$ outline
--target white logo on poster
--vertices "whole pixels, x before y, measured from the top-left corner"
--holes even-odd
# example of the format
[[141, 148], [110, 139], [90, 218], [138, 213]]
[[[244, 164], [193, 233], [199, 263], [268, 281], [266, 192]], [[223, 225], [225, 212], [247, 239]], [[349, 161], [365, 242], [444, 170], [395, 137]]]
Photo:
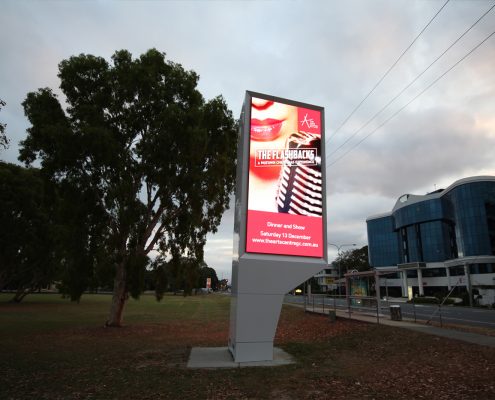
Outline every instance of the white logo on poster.
[[307, 128], [311, 128], [318, 129], [318, 125], [315, 122], [313, 118], [308, 118], [308, 114], [306, 113], [303, 120], [301, 122], [301, 126], [307, 125], [306, 126]]
[[285, 162], [289, 165], [296, 165], [300, 164], [307, 165], [316, 165], [317, 149], [315, 148], [308, 148], [304, 149], [286, 149], [282, 150], [278, 149], [268, 149], [256, 150], [255, 159], [255, 167], [268, 167], [276, 165], [281, 165]]

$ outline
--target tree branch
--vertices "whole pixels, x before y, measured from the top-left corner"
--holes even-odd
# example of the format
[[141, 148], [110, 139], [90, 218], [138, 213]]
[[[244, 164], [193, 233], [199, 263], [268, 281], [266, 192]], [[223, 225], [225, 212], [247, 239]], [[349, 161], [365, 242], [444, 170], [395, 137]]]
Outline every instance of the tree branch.
[[146, 228], [141, 240], [143, 251], [145, 247], [149, 237], [150, 237], [153, 230], [156, 226], [159, 221], [163, 211], [164, 211], [164, 205], [160, 205], [160, 206], [151, 220], [149, 225]]
[[151, 200], [151, 195], [152, 187], [148, 181], [146, 181], [146, 188], [147, 196], [147, 200], [148, 210]]
[[153, 249], [155, 245], [161, 237], [164, 230], [164, 224], [162, 224], [156, 231], [154, 236], [153, 238], [147, 247], [144, 248], [144, 254], [146, 255]]
[[[148, 235], [143, 235], [143, 248], [144, 254], [148, 254], [153, 248], [160, 238], [165, 228], [164, 224], [160, 225], [160, 226], [155, 233], [150, 243], [146, 246], [148, 239], [151, 235], [152, 231], [156, 225], [159, 219], [155, 221], [155, 222]], [[181, 209], [177, 208], [168, 215], [169, 219], [173, 218], [177, 215], [180, 210]], [[157, 212], [154, 218], [155, 220], [157, 215], [159, 216], [162, 214]], [[161, 205], [159, 210], [165, 207]], [[148, 231], [150, 227], [146, 230]]]
[[153, 198], [151, 202], [151, 203], [148, 204], [148, 209], [151, 213], [151, 211], [154, 207], [158, 199], [161, 192], [161, 191], [162, 190], [158, 189]]

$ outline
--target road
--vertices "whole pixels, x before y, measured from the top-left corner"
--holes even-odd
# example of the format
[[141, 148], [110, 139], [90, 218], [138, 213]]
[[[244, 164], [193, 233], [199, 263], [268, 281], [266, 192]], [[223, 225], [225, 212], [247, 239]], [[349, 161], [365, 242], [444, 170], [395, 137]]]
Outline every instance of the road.
[[[495, 310], [476, 308], [453, 306], [443, 306], [439, 312], [437, 305], [415, 305], [402, 302], [390, 302], [382, 301], [381, 310], [381, 314], [389, 314], [388, 306], [393, 305], [400, 305], [403, 318], [414, 318], [415, 314], [416, 319], [426, 321], [430, 319], [435, 322], [440, 322], [440, 317], [443, 323], [491, 328], [495, 330]], [[347, 309], [347, 303], [345, 299], [336, 299], [325, 297], [313, 296], [315, 306], [322, 307], [322, 300], [324, 299], [325, 308], [331, 309], [335, 306], [339, 309]], [[304, 296], [299, 296], [285, 295], [285, 302], [289, 303], [304, 304]], [[365, 308], [361, 307], [353, 307], [354, 312], [362, 311], [376, 314], [376, 307]], [[311, 308], [313, 304], [312, 299], [307, 308]]]

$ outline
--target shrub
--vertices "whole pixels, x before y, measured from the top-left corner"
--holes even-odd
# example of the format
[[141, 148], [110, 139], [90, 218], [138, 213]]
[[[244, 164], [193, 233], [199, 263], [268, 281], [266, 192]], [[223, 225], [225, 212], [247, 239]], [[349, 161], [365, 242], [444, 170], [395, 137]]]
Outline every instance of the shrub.
[[422, 296], [420, 297], [416, 297], [412, 300], [408, 300], [408, 303], [423, 304], [438, 304], [440, 303], [438, 299], [439, 298], [427, 296]]

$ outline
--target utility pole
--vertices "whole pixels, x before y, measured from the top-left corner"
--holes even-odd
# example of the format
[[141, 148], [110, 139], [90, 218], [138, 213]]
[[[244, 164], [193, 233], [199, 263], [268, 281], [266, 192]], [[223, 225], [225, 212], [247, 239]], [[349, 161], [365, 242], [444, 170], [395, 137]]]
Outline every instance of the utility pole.
[[464, 264], [464, 268], [466, 283], [466, 287], [469, 297], [469, 306], [472, 307], [473, 307], [473, 297], [471, 279], [470, 272], [470, 268], [468, 263], [466, 261]]
[[[340, 258], [341, 252], [341, 248], [346, 247], [354, 247], [357, 245], [355, 244], [342, 244], [338, 245], [333, 243], [328, 243], [328, 245], [333, 246], [337, 248], [338, 258]], [[341, 265], [339, 260], [338, 271], [339, 271], [338, 276], [338, 293], [340, 297], [341, 295], [341, 281], [340, 283], [341, 277]]]

